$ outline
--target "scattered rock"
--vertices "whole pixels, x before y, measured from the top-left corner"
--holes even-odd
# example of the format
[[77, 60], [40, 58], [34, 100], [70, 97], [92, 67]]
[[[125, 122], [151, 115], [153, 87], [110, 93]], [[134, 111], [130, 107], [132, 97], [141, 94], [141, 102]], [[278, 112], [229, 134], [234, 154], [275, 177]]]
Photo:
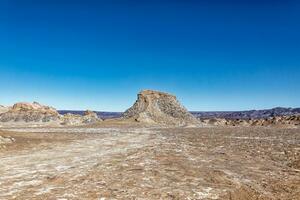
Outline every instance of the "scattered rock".
[[181, 105], [176, 98], [176, 97], [167, 93], [149, 90], [145, 90], [138, 93], [138, 98], [134, 105], [125, 112], [122, 116], [123, 119], [128, 119], [136, 121], [136, 122], [153, 123], [168, 125], [182, 126], [195, 125], [200, 125], [200, 121], [197, 120], [193, 115], [188, 112], [186, 108]]

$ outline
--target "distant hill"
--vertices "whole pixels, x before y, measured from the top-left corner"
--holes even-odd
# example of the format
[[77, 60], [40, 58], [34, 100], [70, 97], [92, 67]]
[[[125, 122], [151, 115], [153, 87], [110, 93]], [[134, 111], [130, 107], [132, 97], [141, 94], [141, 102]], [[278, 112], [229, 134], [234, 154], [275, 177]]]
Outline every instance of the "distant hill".
[[217, 112], [219, 111], [213, 112], [215, 111], [209, 112], [199, 112], [195, 111], [191, 113], [198, 118], [206, 119], [213, 118], [237, 119], [260, 119], [278, 116], [284, 116], [299, 115], [300, 113], [300, 108], [292, 108], [276, 107], [276, 108], [261, 110], [238, 111], [223, 111]]
[[[106, 112], [94, 111], [98, 116], [99, 117], [102, 119], [118, 118], [119, 117], [122, 115], [122, 112]], [[59, 114], [63, 114], [62, 115], [69, 113], [74, 114], [83, 115], [85, 111], [81, 111], [65, 110], [58, 110]]]
[[[191, 112], [195, 117], [203, 119], [217, 118], [236, 119], [261, 119], [278, 116], [284, 116], [299, 115], [300, 113], [300, 108], [292, 108], [276, 107], [276, 108], [261, 110], [238, 111], [211, 111], [207, 112], [197, 111], [193, 111]], [[95, 111], [99, 117], [103, 119], [116, 118], [121, 117], [122, 113], [123, 112], [103, 112]], [[84, 111], [61, 110], [60, 110], [58, 111], [60, 114], [64, 114], [69, 113], [83, 115]]]

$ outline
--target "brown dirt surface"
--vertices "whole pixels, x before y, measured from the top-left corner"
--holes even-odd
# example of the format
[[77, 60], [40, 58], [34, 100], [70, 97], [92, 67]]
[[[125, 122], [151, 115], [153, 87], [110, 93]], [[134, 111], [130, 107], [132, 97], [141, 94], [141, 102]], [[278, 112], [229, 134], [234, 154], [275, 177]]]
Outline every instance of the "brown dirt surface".
[[205, 199], [244, 200], [300, 200], [300, 129], [286, 129], [257, 127], [165, 128], [155, 128], [121, 124], [115, 125], [111, 122], [104, 126], [47, 128], [11, 128], [0, 131], [0, 136], [15, 138], [14, 142], [6, 145], [6, 149], [0, 149], [0, 200], [19, 199], [42, 199], [95, 199], [99, 200], [122, 199], [184, 199], [188, 200]]

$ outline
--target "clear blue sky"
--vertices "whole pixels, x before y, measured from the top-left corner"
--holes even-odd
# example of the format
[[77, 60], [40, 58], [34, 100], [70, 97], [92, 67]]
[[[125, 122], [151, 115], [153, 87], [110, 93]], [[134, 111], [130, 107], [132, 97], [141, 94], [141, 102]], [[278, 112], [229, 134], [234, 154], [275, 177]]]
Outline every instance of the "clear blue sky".
[[143, 1], [107, 0], [103, 1], [73, 0], [66, 1], [60, 0], [46, 1], [0, 0], [0, 104], [9, 105], [18, 101], [36, 101], [54, 106], [59, 109], [88, 109], [114, 111], [123, 111], [135, 101], [137, 92], [143, 89], [161, 90], [175, 94], [189, 110], [239, 110], [269, 108], [277, 106], [300, 107], [300, 2], [285, 0], [243, 0], [169, 1], [163, 0]]

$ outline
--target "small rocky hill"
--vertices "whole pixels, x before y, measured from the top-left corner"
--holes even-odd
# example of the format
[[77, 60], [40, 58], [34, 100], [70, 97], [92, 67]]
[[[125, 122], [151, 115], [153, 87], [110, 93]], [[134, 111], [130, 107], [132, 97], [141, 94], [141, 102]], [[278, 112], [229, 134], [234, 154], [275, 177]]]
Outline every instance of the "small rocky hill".
[[155, 124], [159, 124], [181, 126], [196, 125], [200, 125], [200, 121], [197, 120], [193, 115], [188, 112], [186, 108], [181, 105], [176, 98], [176, 97], [170, 94], [156, 91], [148, 90], [144, 90], [139, 93], [137, 100], [132, 107], [123, 113], [122, 118], [127, 119], [133, 120], [137, 122], [141, 122]]
[[40, 123], [45, 124], [50, 123], [53, 125], [79, 125], [95, 123], [102, 120], [97, 116], [97, 114], [91, 111], [84, 111], [83, 115], [79, 115], [68, 113], [63, 115], [59, 114], [55, 108], [48, 106], [43, 105], [36, 102], [30, 103], [23, 102], [21, 103], [16, 103], [11, 107], [3, 109], [3, 113], [0, 113], [0, 122], [7, 124], [34, 123], [32, 124]]
[[12, 106], [8, 111], [1, 114], [0, 115], [0, 122], [45, 122], [54, 121], [58, 120], [60, 115], [59, 114], [54, 108], [47, 106], [42, 105], [36, 102], [32, 102], [34, 103], [17, 103]]
[[95, 123], [101, 121], [102, 121], [102, 119], [98, 117], [98, 116], [95, 112], [87, 110], [87, 111], [84, 112], [83, 115], [68, 113], [62, 116], [61, 121], [62, 119], [62, 125], [73, 125], [88, 124]]

